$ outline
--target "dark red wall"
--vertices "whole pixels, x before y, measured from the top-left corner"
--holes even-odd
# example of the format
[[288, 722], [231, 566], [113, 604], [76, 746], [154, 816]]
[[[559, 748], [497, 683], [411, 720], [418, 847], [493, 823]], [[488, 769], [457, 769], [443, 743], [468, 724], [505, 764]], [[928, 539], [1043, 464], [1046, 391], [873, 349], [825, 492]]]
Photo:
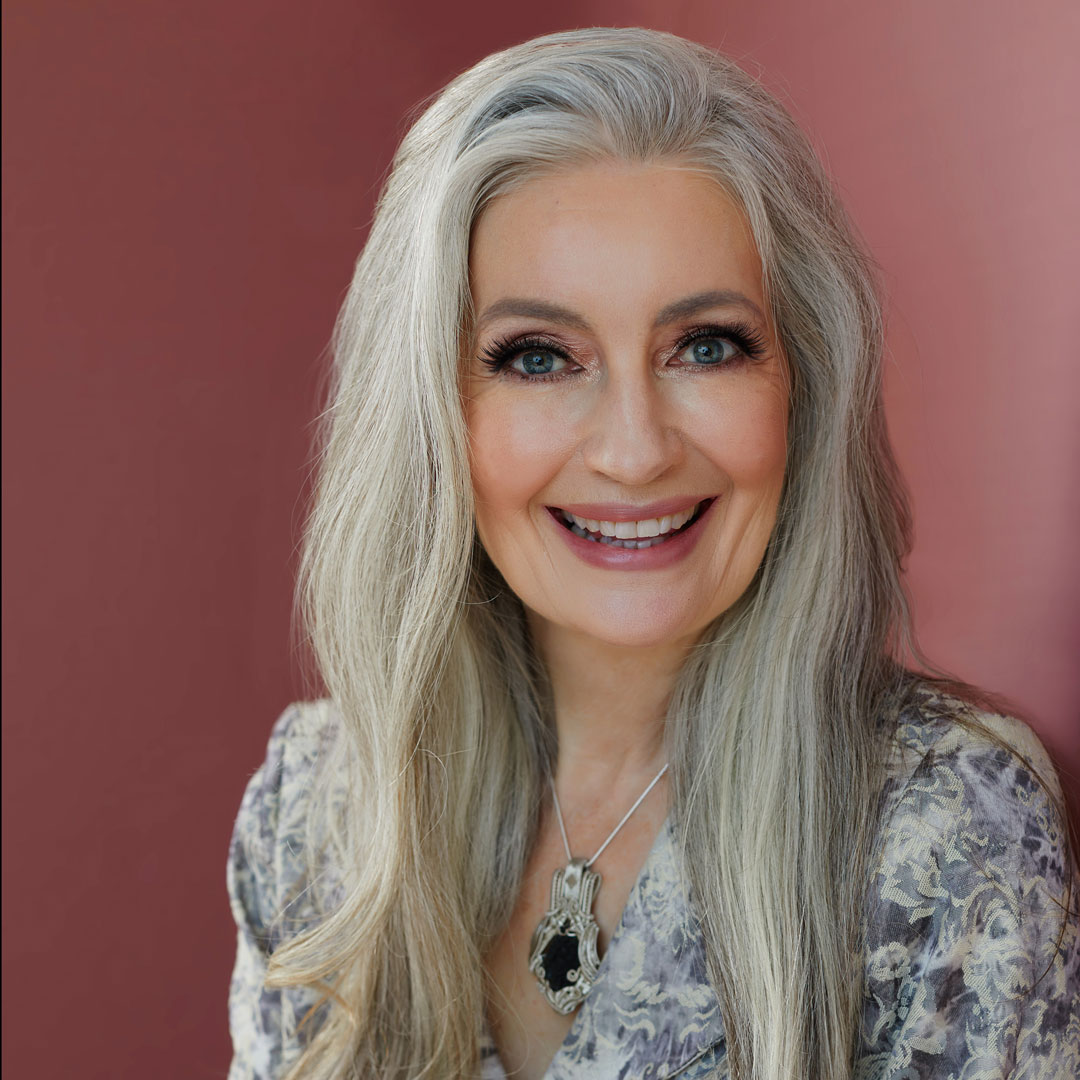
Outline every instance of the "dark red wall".
[[[951, 222], [976, 168], [968, 148], [935, 166], [946, 191], [880, 187], [882, 146], [900, 157], [925, 138], [904, 79], [949, 71], [980, 139], [1002, 121], [979, 108], [980, 78], [1050, 80], [1034, 62], [1019, 70], [969, 46], [960, 17], [935, 30], [936, 50], [927, 61], [917, 20], [936, 9], [930, 0], [878, 17], [835, 2], [815, 22], [795, 2], [569, 4], [527, 5], [255, 0], [40, 0], [4, 6], [4, 1018], [4, 1065], [12, 1077], [221, 1077], [228, 1059], [225, 1002], [234, 944], [224, 891], [224, 857], [235, 808], [277, 711], [305, 691], [289, 636], [292, 560], [325, 343], [368, 223], [374, 194], [410, 108], [484, 53], [540, 32], [579, 25], [643, 23], [698, 37], [765, 64], [771, 86], [789, 91], [836, 158], [856, 211], [909, 305], [901, 321], [921, 343], [912, 356], [944, 415], [972, 412], [968, 361], [935, 352], [917, 287], [940, 261], [925, 245]], [[973, 676], [1030, 703], [1051, 744], [1075, 764], [1080, 687], [1070, 657], [1079, 640], [1073, 616], [1076, 467], [1057, 451], [1039, 457], [1041, 491], [1057, 492], [1058, 518], [1028, 517], [1023, 581], [988, 614], [978, 604], [1011, 556], [987, 540], [985, 514], [958, 545], [950, 492], [974, 479], [976, 508], [994, 505], [994, 480], [951, 433], [930, 459], [919, 449], [929, 413], [910, 388], [889, 403], [929, 521], [917, 568], [923, 596], [976, 605], [974, 649], [962, 618], [933, 622], [935, 646]], [[1068, 201], [1058, 179], [1043, 205], [1016, 218], [1014, 188], [984, 190], [985, 213], [1039, 223], [1025, 251], [1062, 258], [1061, 232], [1041, 226]], [[1075, 342], [1075, 317], [1043, 326], [1039, 311], [1018, 310], [998, 367], [1040, 333], [1065, 347]], [[960, 298], [965, 319], [999, 311], [1008, 280], [991, 278], [963, 247], [955, 258], [985, 286]], [[1005, 439], [975, 395], [976, 434], [990, 459]], [[1051, 95], [1024, 121], [1061, 140]], [[1027, 31], [1032, 42], [1055, 41], [1067, 4]], [[989, 20], [995, 50], [1016, 53], [1016, 28]], [[1052, 451], [1066, 437], [1062, 409], [1040, 422]], [[859, 141], [875, 102], [889, 119], [871, 146]], [[1052, 276], [1053, 306], [1071, 299], [1072, 281]], [[896, 79], [894, 94], [864, 80], [883, 69]], [[1018, 658], [1012, 667], [978, 663], [995, 649]], [[1049, 369], [1054, 401], [1077, 388]], [[931, 217], [895, 212], [907, 192]], [[1002, 394], [1015, 393], [1015, 377], [989, 372]], [[950, 566], [967, 567], [957, 595]], [[916, 20], [897, 38], [895, 19]]]

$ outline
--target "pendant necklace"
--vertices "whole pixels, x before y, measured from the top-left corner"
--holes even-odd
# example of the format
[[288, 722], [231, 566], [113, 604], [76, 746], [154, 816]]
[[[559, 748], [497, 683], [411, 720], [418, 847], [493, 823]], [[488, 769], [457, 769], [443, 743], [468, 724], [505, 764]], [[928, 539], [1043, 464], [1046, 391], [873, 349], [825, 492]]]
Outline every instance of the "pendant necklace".
[[593, 856], [587, 860], [572, 856], [553, 779], [549, 774], [554, 806], [568, 862], [566, 868], [554, 871], [549, 909], [535, 930], [531, 940], [529, 970], [536, 976], [540, 988], [554, 1009], [565, 1016], [576, 1009], [592, 989], [599, 968], [598, 939], [599, 928], [592, 913], [593, 904], [601, 883], [601, 876], [589, 869], [668, 769], [666, 763]]

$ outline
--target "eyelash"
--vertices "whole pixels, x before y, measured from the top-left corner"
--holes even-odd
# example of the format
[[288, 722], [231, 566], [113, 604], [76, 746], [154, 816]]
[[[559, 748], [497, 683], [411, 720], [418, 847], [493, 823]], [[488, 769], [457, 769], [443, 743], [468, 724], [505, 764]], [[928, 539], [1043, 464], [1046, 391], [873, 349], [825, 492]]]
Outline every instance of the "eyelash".
[[[743, 360], [748, 361], [760, 360], [767, 354], [768, 346], [762, 334], [748, 323], [737, 321], [719, 325], [704, 325], [689, 329], [677, 340], [672, 350], [673, 355], [677, 355], [699, 340], [722, 339], [734, 345], [741, 355], [716, 364], [688, 364], [687, 367], [728, 369]], [[549, 339], [533, 335], [520, 335], [496, 340], [482, 350], [479, 359], [495, 374], [504, 373], [510, 377], [529, 382], [555, 381], [571, 374], [566, 368], [561, 371], [527, 375], [510, 368], [509, 364], [522, 353], [532, 350], [549, 352], [569, 363], [573, 361], [564, 347]]]

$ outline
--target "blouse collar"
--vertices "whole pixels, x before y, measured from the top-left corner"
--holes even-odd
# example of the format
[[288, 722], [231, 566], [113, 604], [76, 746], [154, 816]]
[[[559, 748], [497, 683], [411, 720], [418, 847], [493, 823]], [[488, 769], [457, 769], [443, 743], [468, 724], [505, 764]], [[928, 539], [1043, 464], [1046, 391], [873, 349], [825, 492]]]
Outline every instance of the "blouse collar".
[[[698, 918], [692, 909], [670, 817], [664, 823], [634, 885], [601, 964], [594, 987], [581, 1006], [569, 1032], [546, 1072], [543, 1080], [579, 1080], [588, 1075], [661, 1080], [677, 1076], [682, 1080], [708, 1075], [725, 1055], [724, 1036], [717, 997], [707, 977], [704, 944]], [[501, 1080], [505, 1076], [489, 1033], [484, 1031], [484, 1080]]]

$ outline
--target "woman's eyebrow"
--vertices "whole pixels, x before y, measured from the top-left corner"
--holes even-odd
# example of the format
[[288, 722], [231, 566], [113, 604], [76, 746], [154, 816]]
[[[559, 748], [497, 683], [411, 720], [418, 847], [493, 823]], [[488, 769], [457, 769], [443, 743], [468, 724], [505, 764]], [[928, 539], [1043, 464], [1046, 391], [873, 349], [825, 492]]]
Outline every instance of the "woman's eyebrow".
[[475, 326], [479, 329], [488, 322], [501, 317], [514, 316], [542, 319], [583, 331], [588, 331], [590, 326], [587, 320], [579, 314], [559, 305], [540, 300], [521, 298], [505, 298], [492, 303], [479, 317]]
[[[582, 315], [560, 305], [537, 299], [509, 297], [501, 299], [490, 305], [479, 317], [476, 324], [477, 331], [489, 322], [502, 317], [513, 316], [542, 319], [585, 332], [590, 331], [590, 324]], [[698, 314], [710, 308], [735, 306], [744, 308], [761, 320], [765, 318], [758, 305], [748, 297], [736, 290], [714, 290], [693, 295], [666, 305], [656, 316], [653, 327], [660, 327]]]
[[744, 308], [763, 321], [764, 317], [758, 305], [748, 297], [736, 290], [716, 290], [696, 294], [668, 305], [659, 312], [654, 322], [654, 327], [660, 327], [698, 314], [703, 311], [711, 308], [736, 306]]

